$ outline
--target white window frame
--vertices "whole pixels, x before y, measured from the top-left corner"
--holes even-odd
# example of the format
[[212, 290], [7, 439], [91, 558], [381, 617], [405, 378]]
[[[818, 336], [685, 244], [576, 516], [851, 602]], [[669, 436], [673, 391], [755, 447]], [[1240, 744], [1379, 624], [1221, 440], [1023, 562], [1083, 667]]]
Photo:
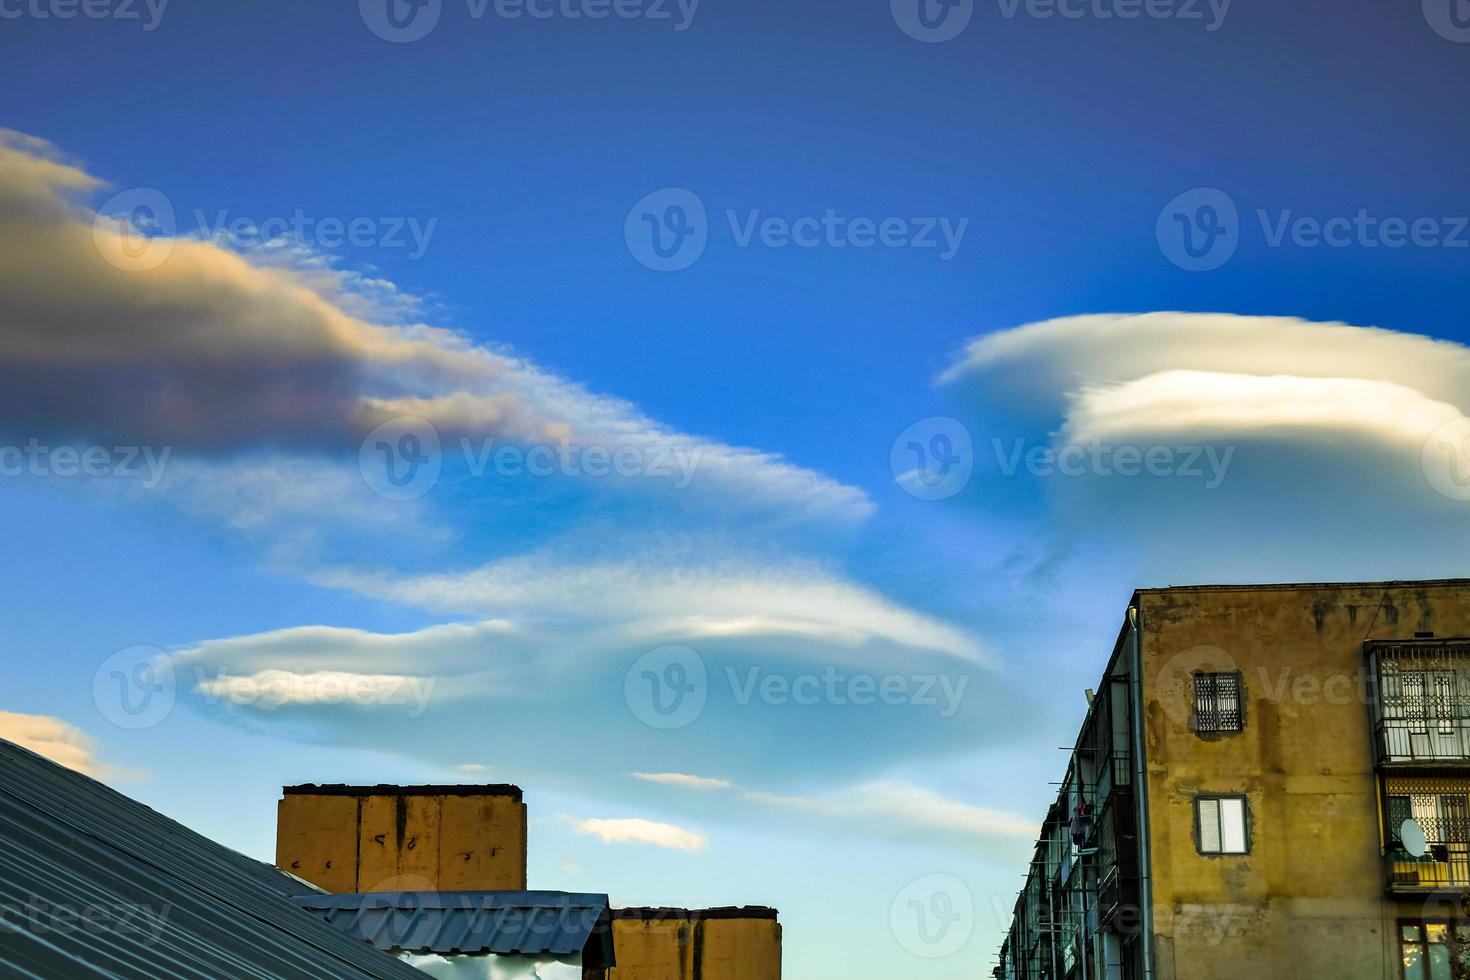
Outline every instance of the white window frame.
[[1237, 856], [1250, 854], [1250, 822], [1247, 797], [1236, 794], [1207, 794], [1194, 797], [1197, 848], [1200, 854], [1208, 856]]

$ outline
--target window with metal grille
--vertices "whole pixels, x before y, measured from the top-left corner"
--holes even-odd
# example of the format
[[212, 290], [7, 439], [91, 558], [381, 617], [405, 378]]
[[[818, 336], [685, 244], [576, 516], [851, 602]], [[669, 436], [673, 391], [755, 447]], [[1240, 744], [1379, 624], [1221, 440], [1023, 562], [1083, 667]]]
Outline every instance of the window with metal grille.
[[1200, 672], [1193, 675], [1194, 697], [1194, 730], [1198, 733], [1227, 733], [1243, 731], [1242, 688], [1240, 672]]
[[1198, 849], [1201, 854], [1214, 855], [1245, 854], [1249, 852], [1249, 832], [1245, 796], [1199, 796], [1195, 801]]

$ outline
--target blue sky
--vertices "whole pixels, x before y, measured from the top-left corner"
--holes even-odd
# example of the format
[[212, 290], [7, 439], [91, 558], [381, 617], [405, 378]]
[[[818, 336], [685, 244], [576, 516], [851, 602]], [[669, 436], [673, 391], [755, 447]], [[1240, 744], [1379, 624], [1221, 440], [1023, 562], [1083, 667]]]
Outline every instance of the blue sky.
[[[8, 674], [3, 733], [40, 744], [210, 835], [268, 860], [279, 786], [304, 781], [516, 780], [528, 790], [534, 887], [605, 890], [624, 903], [778, 905], [791, 976], [969, 977], [990, 960], [1050, 790], [1134, 587], [1190, 581], [1427, 577], [1462, 573], [1470, 465], [1469, 240], [1462, 91], [1470, 52], [1446, 6], [1170, 5], [1125, 21], [1126, 0], [1049, 7], [976, 2], [956, 37], [928, 44], [903, 3], [669, 4], [593, 21], [571, 0], [538, 19], [445, 0], [424, 37], [398, 44], [376, 35], [373, 2], [221, 8], [176, 1], [127, 16], [57, 18], [55, 4], [0, 5], [0, 82], [14, 94], [0, 123], [0, 410], [5, 448], [102, 447], [105, 476], [68, 476], [62, 459], [0, 480], [13, 560], [0, 567]], [[175, 688], [146, 728], [120, 708], [118, 687], [162, 656]], [[936, 945], [904, 917], [909, 897], [965, 897], [963, 920]], [[378, 454], [425, 446], [438, 439], [433, 486], [394, 487]], [[675, 203], [703, 241], [663, 272], [639, 229], [676, 227]], [[536, 450], [627, 451], [630, 472], [598, 475], [595, 459], [535, 476]], [[1160, 450], [1156, 471], [1128, 475], [1119, 449]], [[645, 699], [670, 679], [693, 685], [701, 703]], [[350, 681], [364, 703], [333, 703]]]

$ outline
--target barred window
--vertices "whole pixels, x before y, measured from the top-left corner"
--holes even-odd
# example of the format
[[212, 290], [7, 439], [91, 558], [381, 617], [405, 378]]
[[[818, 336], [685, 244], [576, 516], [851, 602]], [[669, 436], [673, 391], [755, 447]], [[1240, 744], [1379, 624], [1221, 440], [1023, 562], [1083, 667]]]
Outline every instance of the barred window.
[[1201, 672], [1193, 675], [1194, 697], [1194, 730], [1198, 733], [1222, 733], [1239, 732], [1243, 730], [1243, 720], [1241, 692], [1241, 676], [1239, 672]]

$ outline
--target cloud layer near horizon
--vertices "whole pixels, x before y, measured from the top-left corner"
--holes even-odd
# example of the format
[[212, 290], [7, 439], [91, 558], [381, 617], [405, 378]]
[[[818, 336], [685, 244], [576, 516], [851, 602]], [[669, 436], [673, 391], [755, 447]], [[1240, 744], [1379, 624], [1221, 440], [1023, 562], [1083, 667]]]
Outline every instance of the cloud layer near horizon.
[[121, 769], [104, 763], [97, 758], [94, 739], [77, 727], [61, 719], [49, 716], [0, 711], [0, 738], [6, 739], [61, 765], [97, 779], [112, 779], [133, 780], [144, 778], [145, 774], [138, 771]]

